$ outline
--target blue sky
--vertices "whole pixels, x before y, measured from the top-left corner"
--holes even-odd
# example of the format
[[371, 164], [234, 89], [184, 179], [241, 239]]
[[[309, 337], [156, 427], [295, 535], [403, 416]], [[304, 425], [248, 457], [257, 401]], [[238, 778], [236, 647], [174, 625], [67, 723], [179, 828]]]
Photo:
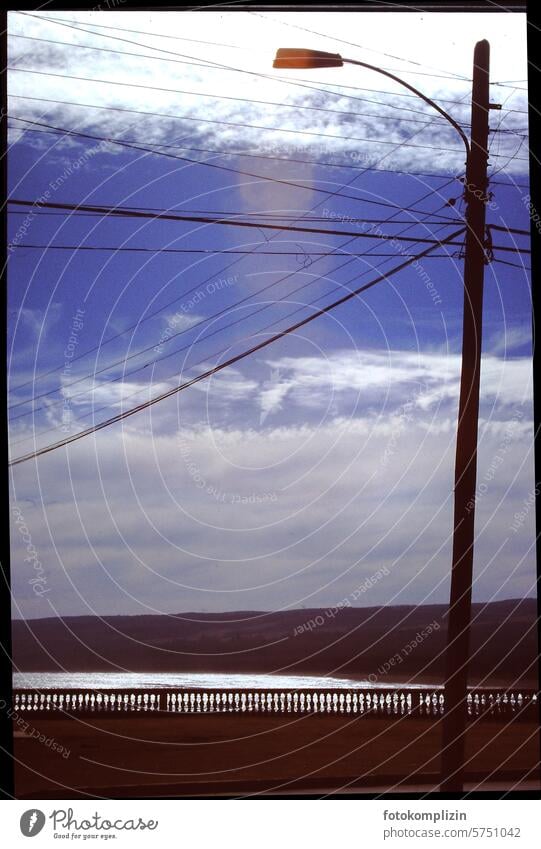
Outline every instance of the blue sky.
[[[451, 493], [461, 344], [462, 262], [455, 245], [401, 272], [330, 314], [209, 380], [93, 436], [12, 469], [12, 502], [25, 520], [47, 584], [41, 596], [33, 590], [35, 571], [18, 526], [13, 529], [14, 616], [286, 608], [336, 605], [385, 564], [390, 574], [362, 597], [362, 604], [425, 603], [447, 601], [452, 513]], [[284, 15], [233, 14], [49, 13], [31, 17], [10, 13], [10, 67], [27, 69], [10, 73], [10, 186], [14, 199], [210, 212], [325, 219], [314, 226], [373, 233], [365, 219], [397, 219], [381, 225], [384, 233], [424, 238], [448, 234], [461, 223], [464, 150], [453, 129], [387, 79], [363, 69], [347, 67], [313, 72], [274, 72], [271, 66], [275, 47], [303, 45], [335, 51], [394, 70], [468, 124], [471, 53], [478, 37], [492, 42], [491, 98], [503, 107], [491, 114], [491, 140], [492, 202], [487, 221], [505, 227], [528, 229], [525, 17], [516, 15], [459, 15], [392, 16], [342, 14]], [[12, 452], [15, 456], [61, 438], [165, 390], [286, 325], [400, 262], [402, 254], [382, 240], [247, 229], [197, 223], [36, 214], [11, 215], [9, 280]], [[533, 510], [523, 507], [533, 489], [530, 284], [528, 271], [493, 262], [486, 272], [476, 556], [476, 599], [531, 596], [535, 576]], [[161, 147], [161, 151], [259, 175], [251, 176], [92, 140], [47, 133], [39, 124]], [[166, 252], [162, 249], [247, 250], [250, 257]], [[494, 244], [528, 249], [529, 238], [498, 231]], [[154, 253], [82, 251], [84, 245], [152, 249]], [[497, 252], [495, 258], [529, 266], [529, 255]], [[75, 245], [74, 251], [28, 248], [23, 245]], [[511, 529], [516, 512], [524, 513], [519, 530]], [[210, 67], [209, 61], [249, 72]], [[262, 251], [289, 251], [291, 255], [261, 255]]]

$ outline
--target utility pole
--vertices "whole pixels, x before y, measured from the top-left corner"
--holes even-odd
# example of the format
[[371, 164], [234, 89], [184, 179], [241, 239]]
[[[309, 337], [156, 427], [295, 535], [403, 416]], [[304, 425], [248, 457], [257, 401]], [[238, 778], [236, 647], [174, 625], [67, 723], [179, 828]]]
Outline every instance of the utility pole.
[[434, 101], [410, 84], [386, 70], [365, 62], [345, 58], [338, 54], [299, 48], [282, 48], [277, 51], [273, 67], [283, 69], [300, 69], [330, 67], [340, 67], [344, 64], [358, 65], [384, 75], [408, 89], [427, 103], [451, 124], [461, 138], [467, 151], [465, 189], [467, 228], [465, 246], [462, 363], [455, 470], [453, 553], [446, 657], [445, 704], [442, 732], [441, 789], [447, 791], [461, 790], [464, 770], [464, 738], [467, 716], [467, 691], [472, 585], [480, 374], [484, 270], [485, 262], [485, 223], [488, 181], [487, 175], [489, 110], [500, 106], [489, 103], [489, 42], [483, 39], [476, 44], [474, 54], [470, 142], [459, 124]]
[[483, 294], [485, 258], [485, 225], [488, 179], [487, 175], [489, 116], [489, 63], [490, 47], [487, 40], [476, 43], [474, 54], [471, 118], [471, 143], [466, 170], [465, 196], [467, 203], [466, 217], [467, 229], [465, 244], [462, 361], [455, 469], [453, 550], [446, 656], [445, 708], [442, 726], [441, 790], [449, 793], [463, 790], [469, 649], [473, 566], [480, 372], [481, 358]]

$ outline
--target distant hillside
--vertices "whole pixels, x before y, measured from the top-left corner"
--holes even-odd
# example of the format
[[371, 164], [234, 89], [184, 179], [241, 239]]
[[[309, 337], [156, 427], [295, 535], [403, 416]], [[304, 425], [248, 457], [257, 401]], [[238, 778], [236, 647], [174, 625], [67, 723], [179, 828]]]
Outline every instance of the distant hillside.
[[[443, 653], [446, 632], [445, 605], [297, 610], [283, 612], [245, 612], [219, 614], [193, 613], [170, 615], [54, 618], [13, 622], [13, 649], [15, 668], [21, 671], [99, 671], [125, 669], [134, 671], [278, 672], [375, 676], [380, 683], [401, 676], [443, 676]], [[511, 681], [534, 680], [537, 673], [536, 600], [529, 599], [518, 601], [508, 600], [473, 607], [471, 675], [475, 677], [487, 675]]]

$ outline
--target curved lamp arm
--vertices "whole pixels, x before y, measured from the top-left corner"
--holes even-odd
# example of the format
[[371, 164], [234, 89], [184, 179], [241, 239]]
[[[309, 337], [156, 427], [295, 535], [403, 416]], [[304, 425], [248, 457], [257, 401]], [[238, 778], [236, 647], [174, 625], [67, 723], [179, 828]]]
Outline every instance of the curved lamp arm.
[[470, 152], [470, 146], [466, 135], [458, 123], [444, 110], [435, 102], [416, 88], [391, 72], [365, 62], [344, 58], [339, 54], [328, 53], [323, 51], [310, 50], [297, 48], [282, 48], [277, 50], [276, 56], [272, 66], [276, 68], [300, 69], [330, 67], [340, 67], [344, 64], [350, 64], [364, 67], [386, 76], [409, 90], [433, 108], [454, 127], [460, 136], [465, 146], [467, 157]]

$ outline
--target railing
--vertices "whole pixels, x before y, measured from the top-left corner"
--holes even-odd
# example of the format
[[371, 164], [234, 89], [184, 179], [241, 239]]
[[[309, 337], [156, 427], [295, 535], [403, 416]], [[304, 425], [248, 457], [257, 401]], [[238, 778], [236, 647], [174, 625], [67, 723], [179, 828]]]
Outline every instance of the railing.
[[[13, 707], [16, 712], [52, 713], [56, 715], [80, 713], [100, 713], [109, 715], [114, 713], [153, 712], [160, 715], [234, 713], [270, 715], [287, 714], [346, 714], [369, 715], [374, 717], [417, 716], [436, 718], [444, 713], [444, 696], [442, 691], [412, 690], [387, 691], [334, 689], [291, 690], [188, 689], [128, 690], [15, 690]], [[468, 694], [468, 715], [472, 718], [479, 717], [496, 719], [510, 717], [537, 719], [538, 705], [536, 692], [532, 690], [513, 692], [498, 690], [477, 690]]]

